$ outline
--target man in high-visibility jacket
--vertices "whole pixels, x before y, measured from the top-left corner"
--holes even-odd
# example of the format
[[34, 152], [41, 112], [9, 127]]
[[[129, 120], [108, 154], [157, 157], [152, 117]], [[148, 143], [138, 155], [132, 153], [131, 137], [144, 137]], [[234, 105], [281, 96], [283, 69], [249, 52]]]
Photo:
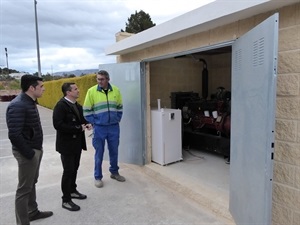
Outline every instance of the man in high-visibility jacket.
[[109, 170], [111, 174], [111, 178], [121, 182], [125, 182], [125, 178], [119, 174], [118, 159], [118, 151], [120, 131], [119, 123], [121, 120], [123, 111], [122, 98], [120, 91], [116, 86], [109, 83], [109, 74], [106, 70], [101, 70], [97, 73], [96, 78], [98, 84], [88, 89], [83, 106], [83, 112], [86, 120], [94, 126], [92, 145], [95, 149], [95, 165], [94, 170], [95, 186], [99, 188], [103, 186], [102, 164], [104, 151], [105, 141], [107, 141], [110, 161], [110, 166]]

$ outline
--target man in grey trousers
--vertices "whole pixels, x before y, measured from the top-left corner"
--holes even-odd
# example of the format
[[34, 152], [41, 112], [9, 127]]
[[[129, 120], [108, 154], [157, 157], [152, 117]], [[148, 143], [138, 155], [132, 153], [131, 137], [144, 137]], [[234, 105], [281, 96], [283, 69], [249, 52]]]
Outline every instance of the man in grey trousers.
[[37, 98], [41, 97], [45, 89], [44, 88], [42, 78], [30, 75], [24, 75], [21, 79], [21, 86], [22, 92], [14, 99], [10, 103], [7, 109], [6, 116], [6, 120], [8, 128], [8, 136], [11, 142], [13, 154], [17, 161], [18, 165], [18, 184], [15, 199], [15, 210], [17, 225], [29, 225], [31, 221], [49, 217], [53, 215], [53, 212], [49, 211], [45, 211], [43, 212], [38, 210], [38, 205], [36, 201], [36, 190], [35, 186], [37, 182], [39, 174], [39, 170], [43, 152], [42, 146], [43, 142], [43, 133], [38, 110], [36, 104]]

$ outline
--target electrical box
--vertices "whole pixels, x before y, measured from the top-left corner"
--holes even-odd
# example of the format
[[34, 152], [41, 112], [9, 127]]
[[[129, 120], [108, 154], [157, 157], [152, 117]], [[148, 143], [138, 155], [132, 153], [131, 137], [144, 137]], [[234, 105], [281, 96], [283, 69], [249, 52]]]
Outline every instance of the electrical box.
[[181, 109], [171, 109], [161, 108], [161, 109], [151, 111], [152, 131], [152, 161], [157, 163], [161, 165], [165, 165], [182, 160], [182, 138]]

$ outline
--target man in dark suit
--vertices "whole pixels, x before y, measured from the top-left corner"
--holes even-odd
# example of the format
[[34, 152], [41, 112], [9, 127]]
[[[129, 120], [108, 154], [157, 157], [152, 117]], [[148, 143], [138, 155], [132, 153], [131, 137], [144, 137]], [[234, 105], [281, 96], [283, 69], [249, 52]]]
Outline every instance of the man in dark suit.
[[58, 101], [53, 111], [53, 125], [57, 132], [56, 139], [56, 149], [61, 155], [61, 159], [63, 167], [63, 173], [61, 183], [61, 187], [63, 195], [62, 198], [62, 207], [71, 211], [77, 211], [81, 208], [71, 200], [72, 198], [79, 199], [87, 199], [86, 195], [80, 193], [77, 189], [76, 178], [78, 169], [80, 164], [81, 152], [87, 149], [86, 145], [85, 132], [84, 134], [85, 129], [92, 130], [92, 125], [87, 123], [83, 116], [82, 106], [78, 103], [76, 101], [79, 96], [79, 89], [75, 83], [64, 83], [62, 86], [62, 90], [64, 97]]

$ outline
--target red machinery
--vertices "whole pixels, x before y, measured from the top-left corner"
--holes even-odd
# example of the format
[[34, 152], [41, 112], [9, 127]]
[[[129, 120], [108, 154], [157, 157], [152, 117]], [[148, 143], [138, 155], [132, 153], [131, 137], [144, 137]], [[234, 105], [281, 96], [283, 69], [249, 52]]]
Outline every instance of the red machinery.
[[211, 129], [217, 133], [229, 138], [230, 136], [230, 92], [226, 91], [221, 86], [215, 96], [212, 100], [202, 100], [186, 102], [186, 106], [182, 108], [185, 115], [185, 117], [191, 120], [187, 123], [191, 123], [192, 130]]
[[210, 150], [224, 155], [224, 158], [230, 159], [230, 126], [231, 92], [222, 87], [218, 88], [216, 93], [211, 96], [210, 100], [207, 100], [208, 94], [208, 75], [207, 64], [204, 59], [197, 59], [193, 57], [196, 60], [203, 63], [202, 78], [202, 97], [200, 98], [198, 93], [190, 92], [171, 92], [171, 108], [182, 110], [183, 131], [182, 129], [183, 137], [183, 143], [184, 147], [189, 147]]
[[183, 132], [183, 143], [184, 147], [189, 147], [208, 150], [223, 154], [225, 158], [229, 158], [230, 152], [230, 122], [231, 118], [230, 113], [231, 92], [227, 91], [223, 88], [219, 87], [216, 94], [212, 95], [210, 101], [199, 97], [197, 93], [189, 92], [175, 92], [171, 93], [172, 103], [172, 108], [179, 108], [182, 110]]

